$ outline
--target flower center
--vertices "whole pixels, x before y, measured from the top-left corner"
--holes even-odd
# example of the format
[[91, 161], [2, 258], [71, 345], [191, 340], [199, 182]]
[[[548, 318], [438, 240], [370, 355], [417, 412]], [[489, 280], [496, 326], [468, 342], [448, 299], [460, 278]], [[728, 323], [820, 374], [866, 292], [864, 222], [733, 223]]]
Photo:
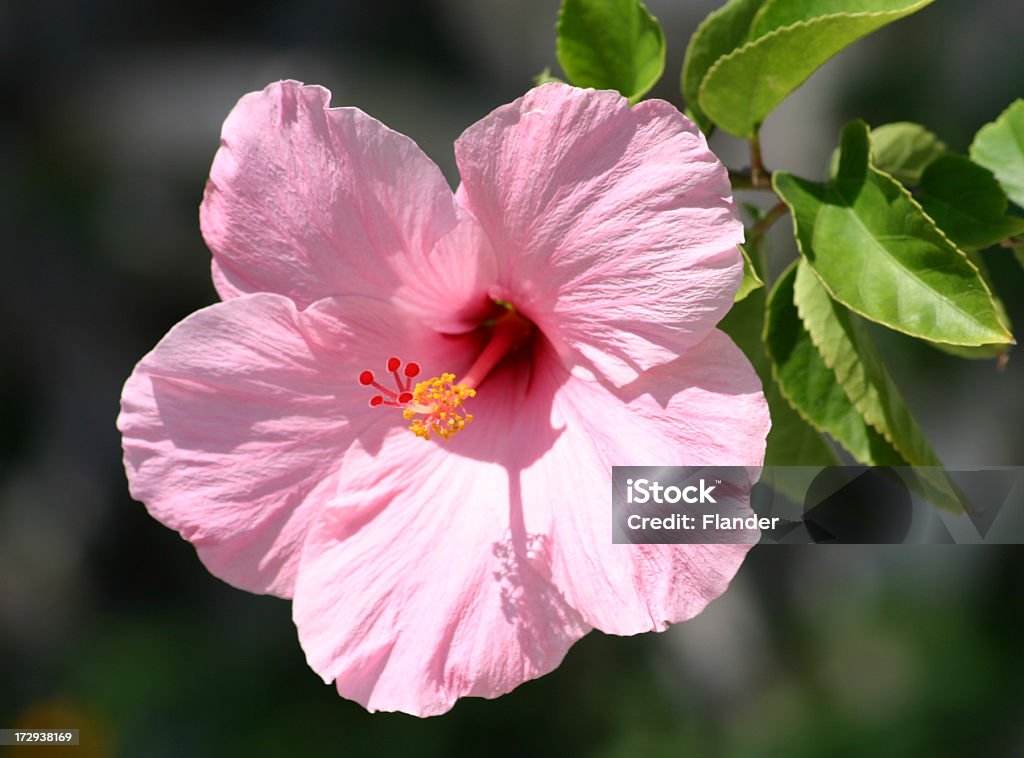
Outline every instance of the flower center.
[[531, 323], [508, 306], [507, 312], [484, 325], [491, 330], [490, 339], [459, 383], [453, 373], [447, 373], [413, 384], [413, 379], [421, 373], [421, 366], [415, 362], [405, 362], [397, 357], [389, 357], [385, 368], [393, 376], [395, 388], [391, 389], [379, 383], [373, 371], [363, 370], [358, 377], [359, 384], [373, 387], [381, 393], [372, 397], [369, 402], [371, 407], [391, 407], [401, 409], [403, 417], [411, 422], [409, 429], [417, 436], [429, 441], [435, 435], [447, 440], [473, 420], [473, 416], [465, 411], [464, 401], [475, 396], [477, 387], [508, 353], [517, 348], [532, 331]]

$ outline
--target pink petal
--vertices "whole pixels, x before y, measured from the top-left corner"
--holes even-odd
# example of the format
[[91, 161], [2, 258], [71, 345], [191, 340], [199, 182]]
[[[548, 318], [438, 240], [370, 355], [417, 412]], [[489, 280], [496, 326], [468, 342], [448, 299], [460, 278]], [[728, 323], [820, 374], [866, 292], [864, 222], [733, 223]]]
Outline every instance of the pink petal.
[[551, 534], [552, 580], [586, 622], [607, 633], [628, 634], [664, 629], [666, 625], [693, 617], [726, 589], [750, 545], [612, 545], [610, 490], [612, 465], [750, 466], [751, 484], [760, 473], [770, 421], [760, 382], [744, 356], [726, 336], [714, 330], [699, 344], [673, 362], [646, 373], [634, 384], [613, 392], [597, 383], [570, 378], [557, 392], [552, 410], [553, 425], [563, 430], [550, 450], [522, 473], [522, 499], [527, 504], [526, 525], [528, 531]]
[[[356, 445], [345, 459], [343, 490], [314, 526], [307, 541], [295, 590], [294, 617], [310, 666], [345, 697], [356, 700], [370, 710], [401, 711], [422, 716], [444, 713], [462, 696], [495, 697], [558, 666], [569, 646], [589, 629], [549, 583], [550, 561], [545, 538], [523, 531], [522, 502], [506, 468], [495, 462], [464, 457], [444, 443], [426, 442], [405, 431], [395, 431], [375, 457]], [[480, 434], [477, 442], [488, 448], [494, 440]]]
[[[414, 284], [431, 270], [431, 253], [436, 243], [456, 225], [459, 215], [451, 191], [439, 169], [409, 138], [394, 132], [356, 108], [328, 108], [329, 91], [285, 80], [242, 98], [226, 120], [200, 212], [202, 232], [214, 255], [213, 274], [218, 291], [224, 299], [259, 291], [282, 293], [303, 307], [320, 298], [344, 294], [362, 294], [386, 299], [402, 285]], [[464, 259], [475, 251], [460, 251]]]
[[466, 213], [453, 229], [440, 239], [428, 255], [417, 276], [407, 278], [392, 297], [394, 302], [437, 331], [456, 334], [473, 330], [488, 317], [494, 305], [488, 294], [496, 279], [496, 262], [486, 235], [476, 219]]
[[668, 103], [651, 99], [633, 108], [615, 92], [577, 89], [550, 83], [497, 110], [467, 130], [456, 143], [456, 155], [463, 182], [457, 196], [487, 230], [498, 262], [499, 282], [492, 295], [513, 302], [537, 324], [569, 363], [587, 363], [618, 386], [633, 380], [642, 371], [670, 360], [684, 349], [701, 341], [728, 310], [743, 273], [737, 246], [744, 236], [735, 212], [726, 170], [711, 152], [698, 128]]
[[193, 543], [210, 571], [241, 589], [290, 596], [301, 546], [311, 519], [335, 495], [343, 453], [356, 437], [368, 446], [379, 445], [387, 426], [403, 422], [399, 414], [378, 414], [366, 406], [373, 392], [356, 384], [362, 368], [381, 369], [391, 352], [417, 348], [443, 364], [466, 350], [453, 339], [446, 340], [419, 329], [387, 304], [358, 297], [321, 301], [302, 314], [285, 296], [256, 293], [203, 309], [179, 324], [138, 365], [125, 386], [118, 426], [123, 435], [126, 469], [133, 497], [144, 502], [152, 515]]

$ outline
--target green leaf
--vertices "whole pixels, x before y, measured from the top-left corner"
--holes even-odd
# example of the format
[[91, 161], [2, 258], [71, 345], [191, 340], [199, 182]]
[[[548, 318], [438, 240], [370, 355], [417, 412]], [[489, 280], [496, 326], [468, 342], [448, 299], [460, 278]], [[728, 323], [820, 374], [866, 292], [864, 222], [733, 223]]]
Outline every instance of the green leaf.
[[1011, 246], [1017, 260], [1021, 267], [1024, 268], [1024, 244], [1019, 244]]
[[[1011, 345], [1005, 344], [994, 344], [971, 347], [928, 342], [928, 344], [942, 352], [961, 358], [975, 360], [999, 359], [1010, 350]], [[1007, 312], [1003, 303], [995, 293], [990, 274], [979, 252], [969, 252], [968, 256], [993, 293], [993, 297], [1000, 320], [1010, 330], [1010, 322]]]
[[772, 376], [771, 368], [762, 340], [765, 311], [765, 292], [761, 288], [742, 301], [736, 303], [719, 325], [736, 343], [751, 362], [762, 381], [772, 421], [766, 444], [765, 464], [773, 466], [824, 466], [837, 464], [836, 458], [826, 440], [799, 415], [782, 395]]
[[791, 209], [798, 246], [833, 297], [856, 313], [901, 332], [930, 341], [971, 346], [1012, 342], [1012, 336], [1000, 319], [992, 294], [973, 263], [947, 239], [898, 181], [868, 166], [868, 128], [863, 122], [854, 121], [843, 130], [839, 171], [834, 182], [826, 186], [776, 171], [772, 181], [776, 191]]
[[840, 304], [835, 302], [806, 262], [801, 260], [797, 266], [794, 285], [794, 299], [800, 317], [822, 359], [865, 420], [881, 433], [910, 464], [923, 466], [941, 465], [891, 379], [863, 323]]
[[921, 179], [921, 192], [917, 198], [922, 207], [954, 244], [964, 250], [975, 250], [988, 247], [1010, 237], [1024, 233], [1024, 218], [1006, 215], [1008, 203], [1006, 195], [992, 173], [964, 156], [948, 154], [933, 161], [925, 170]]
[[559, 63], [572, 83], [578, 86], [617, 90], [633, 103], [653, 87], [663, 73], [665, 60], [665, 38], [660, 25], [639, 0], [563, 0], [558, 20], [556, 50]]
[[871, 154], [871, 163], [875, 168], [892, 176], [902, 183], [915, 186], [920, 183], [922, 174], [927, 166], [946, 152], [947, 146], [935, 134], [918, 124], [907, 122], [897, 122], [883, 125], [872, 130], [870, 134]]
[[[906, 466], [910, 463], [886, 438], [867, 422], [840, 382], [835, 371], [827, 365], [801, 319], [795, 300], [797, 266], [794, 262], [779, 279], [769, 297], [765, 330], [765, 345], [781, 392], [804, 419], [820, 430], [826, 432], [842, 445], [859, 461], [868, 465]], [[909, 483], [913, 489], [939, 506], [956, 513], [970, 507], [962, 494], [940, 467], [916, 467]]]
[[969, 151], [972, 159], [978, 164], [992, 171], [1011, 200], [1019, 206], [1024, 207], [1024, 99], [1018, 99], [993, 122], [984, 126], [976, 135]]
[[559, 83], [563, 83], [563, 80], [556, 76], [552, 75], [550, 67], [545, 67], [542, 71], [533, 78], [533, 81], [536, 86], [554, 82]]
[[[871, 149], [871, 165], [877, 169], [892, 176], [905, 185], [915, 186], [919, 184], [924, 168], [947, 150], [946, 144], [937, 138], [935, 134], [918, 124], [907, 122], [895, 122], [872, 129], [869, 136]], [[839, 150], [837, 147], [830, 156], [829, 178], [835, 178], [839, 164]]]
[[711, 121], [730, 133], [747, 138], [753, 137], [768, 114], [827, 60], [857, 40], [883, 26], [913, 13], [930, 4], [933, 0], [767, 0], [753, 17], [746, 43], [718, 59], [705, 74], [699, 86], [699, 107]]
[[690, 39], [685, 55], [681, 76], [681, 89], [686, 101], [687, 113], [706, 133], [712, 128], [712, 122], [699, 106], [699, 94], [700, 86], [709, 70], [717, 60], [741, 46], [747, 41], [749, 29], [754, 16], [766, 0], [730, 0], [725, 5], [709, 14], [698, 27]]
[[805, 421], [818, 430], [827, 433], [851, 453], [860, 462], [871, 465], [905, 465], [905, 460], [891, 444], [865, 421], [838, 381], [835, 374], [824, 362], [801, 319], [794, 301], [794, 286], [797, 268], [794, 262], [778, 280], [768, 298], [764, 343], [781, 393]]
[[764, 282], [760, 277], [747, 251], [747, 247], [742, 244], [738, 246], [743, 259], [743, 279], [737, 292], [734, 298], [735, 303], [747, 297], [751, 292], [764, 286]]
[[833, 299], [805, 260], [797, 265], [793, 293], [798, 313], [825, 366], [830, 369], [861, 417], [884, 437], [908, 464], [918, 467], [935, 467], [923, 483], [927, 495], [938, 505], [958, 512], [964, 507], [955, 487], [940, 469], [942, 465], [910, 411], [884, 365], [864, 322]]

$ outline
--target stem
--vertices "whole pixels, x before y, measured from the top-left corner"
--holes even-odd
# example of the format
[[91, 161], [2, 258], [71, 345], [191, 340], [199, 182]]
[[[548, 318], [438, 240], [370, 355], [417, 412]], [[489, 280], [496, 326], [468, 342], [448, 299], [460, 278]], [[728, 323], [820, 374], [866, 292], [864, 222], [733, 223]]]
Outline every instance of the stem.
[[729, 170], [729, 179], [734, 190], [764, 190], [773, 191], [772, 180], [772, 172], [766, 169], [763, 162], [759, 134], [755, 134], [749, 141], [751, 156], [751, 166], [749, 170]]
[[751, 157], [751, 182], [756, 187], [768, 185], [770, 188], [770, 172], [767, 172], [764, 166], [762, 156], [759, 136], [759, 132], [755, 132], [755, 134], [749, 141]]
[[754, 189], [749, 172], [739, 171], [729, 169], [729, 180], [734, 190], [750, 190]]
[[751, 171], [739, 170], [729, 170], [729, 180], [734, 190], [758, 190], [773, 191], [771, 180], [772, 176], [771, 172], [767, 172], [762, 167], [762, 172], [756, 182]]
[[785, 203], [781, 201], [773, 206], [760, 220], [751, 227], [748, 239], [749, 244], [755, 242], [766, 234], [776, 222], [788, 213], [789, 209]]

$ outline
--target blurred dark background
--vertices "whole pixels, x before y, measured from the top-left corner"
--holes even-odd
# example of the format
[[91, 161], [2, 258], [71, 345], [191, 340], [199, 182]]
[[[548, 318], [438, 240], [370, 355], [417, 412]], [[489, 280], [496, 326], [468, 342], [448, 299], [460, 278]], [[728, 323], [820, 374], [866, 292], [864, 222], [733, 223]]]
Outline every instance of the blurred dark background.
[[[215, 299], [196, 213], [223, 119], [240, 96], [283, 77], [329, 86], [338, 105], [356, 105], [417, 140], [455, 182], [451, 142], [472, 122], [522, 93], [554, 58], [555, 0], [491, 0], [118, 3], [111, 0], [0, 1], [0, 369], [0, 725], [79, 726], [85, 755], [165, 756], [398, 755], [699, 755], [1024, 754], [1023, 553], [1019, 547], [767, 547], [754, 549], [729, 592], [697, 619], [660, 635], [613, 639], [594, 632], [574, 647], [559, 670], [496, 701], [464, 700], [449, 715], [428, 720], [366, 712], [338, 696], [305, 666], [286, 602], [235, 591], [203, 571], [190, 546], [153, 520], [127, 494], [115, 424], [121, 385], [136, 361], [178, 320]], [[847, 119], [922, 121], [962, 153], [976, 130], [1024, 92], [1024, 7], [998, 0], [945, 0], [851, 48], [830, 63], [769, 120], [763, 136], [768, 165], [821, 178], [840, 127]], [[894, 373], [940, 455], [950, 466], [1024, 465], [1024, 359], [1014, 354], [1003, 373], [990, 362], [963, 362], [894, 335], [883, 340]], [[701, 18], [718, 3], [649, 0], [669, 39], [669, 66], [656, 94], [681, 106], [677, 82], [686, 41]], [[1024, 323], [1024, 275], [1003, 250], [985, 256], [1020, 336]], [[717, 136], [712, 146], [734, 167], [745, 163], [741, 146]], [[779, 232], [776, 261], [792, 255]]]

